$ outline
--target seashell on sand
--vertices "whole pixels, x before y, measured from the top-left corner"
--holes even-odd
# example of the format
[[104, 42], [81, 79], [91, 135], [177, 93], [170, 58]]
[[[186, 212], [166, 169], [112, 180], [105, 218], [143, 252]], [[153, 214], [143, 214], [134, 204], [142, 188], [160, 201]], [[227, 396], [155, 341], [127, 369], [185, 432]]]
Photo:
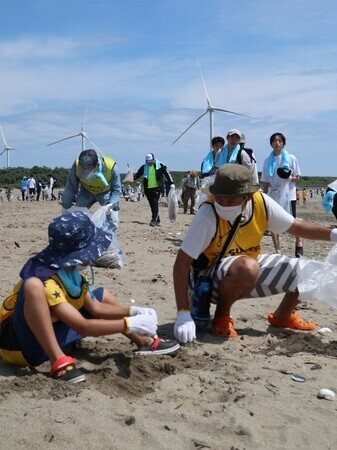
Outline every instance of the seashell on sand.
[[335, 400], [336, 396], [336, 395], [333, 391], [329, 389], [323, 388], [317, 394], [317, 398], [329, 400]]
[[323, 327], [319, 329], [318, 332], [319, 334], [323, 334], [328, 333], [333, 331], [329, 328], [327, 327]]

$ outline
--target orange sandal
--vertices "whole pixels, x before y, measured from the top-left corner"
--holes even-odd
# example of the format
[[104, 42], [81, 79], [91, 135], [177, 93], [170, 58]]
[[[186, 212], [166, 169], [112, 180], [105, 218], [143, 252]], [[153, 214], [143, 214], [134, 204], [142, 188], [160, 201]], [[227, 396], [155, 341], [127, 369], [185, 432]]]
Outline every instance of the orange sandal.
[[221, 316], [223, 317], [214, 318], [212, 321], [212, 334], [213, 336], [229, 338], [236, 338], [237, 334], [234, 328], [234, 322], [232, 318], [227, 316]]
[[275, 327], [288, 328], [297, 330], [308, 331], [312, 331], [316, 330], [316, 324], [309, 322], [304, 321], [299, 315], [298, 312], [294, 311], [293, 312], [289, 319], [280, 320], [274, 317], [274, 313], [272, 313], [272, 312], [268, 314], [268, 320], [271, 325]]

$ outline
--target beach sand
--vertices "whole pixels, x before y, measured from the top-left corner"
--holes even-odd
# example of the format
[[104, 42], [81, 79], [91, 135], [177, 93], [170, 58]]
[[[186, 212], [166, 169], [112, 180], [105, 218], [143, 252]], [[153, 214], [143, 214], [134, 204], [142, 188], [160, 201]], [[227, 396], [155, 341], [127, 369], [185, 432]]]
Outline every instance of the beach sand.
[[[337, 312], [322, 302], [305, 302], [299, 306], [304, 319], [315, 321], [320, 327], [330, 327], [333, 333], [322, 335], [317, 332], [305, 333], [268, 327], [267, 313], [275, 308], [281, 297], [275, 296], [262, 299], [249, 299], [236, 302], [232, 312], [239, 338], [227, 341], [213, 337], [207, 332], [198, 334], [198, 339], [190, 345], [183, 346], [175, 356], [134, 356], [128, 340], [123, 335], [84, 339], [74, 353], [79, 367], [85, 374], [87, 382], [74, 385], [59, 383], [48, 378], [49, 365], [45, 364], [34, 370], [27, 368], [17, 368], [0, 363], [0, 449], [135, 449], [288, 449], [335, 449], [337, 437], [337, 401], [319, 400], [316, 396], [321, 387], [337, 391]], [[149, 228], [150, 212], [146, 198], [138, 203], [121, 200], [119, 242], [125, 253], [125, 266], [120, 270], [95, 268], [95, 287], [103, 285], [115, 293], [122, 303], [154, 307], [160, 320], [159, 335], [171, 339], [176, 312], [172, 278], [172, 269], [175, 257], [192, 216], [183, 214], [180, 208], [176, 223], [169, 222], [165, 198], [161, 206], [162, 227]], [[1, 276], [0, 303], [18, 280], [18, 273], [26, 260], [47, 245], [47, 223], [62, 211], [58, 202], [18, 202], [15, 193], [13, 202], [0, 203], [0, 245], [1, 249], [0, 270]], [[298, 205], [298, 217], [326, 225], [334, 224], [335, 218], [322, 210], [320, 197], [316, 196], [306, 206]], [[304, 256], [323, 260], [331, 247], [330, 243], [304, 241]], [[294, 255], [294, 238], [284, 235], [282, 239], [282, 250], [288, 255]], [[271, 236], [264, 236], [263, 251], [272, 251]], [[299, 374], [307, 379], [302, 384], [291, 379], [291, 374]]]

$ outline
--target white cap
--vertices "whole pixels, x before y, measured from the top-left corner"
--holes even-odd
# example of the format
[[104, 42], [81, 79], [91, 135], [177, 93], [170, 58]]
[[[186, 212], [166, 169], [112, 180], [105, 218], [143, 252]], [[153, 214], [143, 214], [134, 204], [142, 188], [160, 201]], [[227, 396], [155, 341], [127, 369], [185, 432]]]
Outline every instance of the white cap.
[[145, 160], [147, 161], [145, 162], [152, 162], [154, 159], [154, 157], [152, 153], [147, 153], [146, 156]]
[[239, 130], [235, 129], [231, 129], [227, 134], [227, 136], [231, 136], [236, 134], [237, 135], [241, 138], [241, 132]]

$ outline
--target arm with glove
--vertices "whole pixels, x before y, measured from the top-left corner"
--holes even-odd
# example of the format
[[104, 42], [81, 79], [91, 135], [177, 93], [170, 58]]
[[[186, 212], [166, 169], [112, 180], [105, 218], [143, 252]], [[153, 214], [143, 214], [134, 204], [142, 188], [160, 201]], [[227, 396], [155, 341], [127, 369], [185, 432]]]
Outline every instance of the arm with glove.
[[190, 269], [193, 259], [180, 249], [179, 251], [174, 266], [173, 273], [174, 285], [177, 309], [177, 314], [176, 321], [174, 325], [174, 336], [182, 343], [192, 342], [196, 337], [196, 326], [191, 316], [190, 309], [191, 307], [188, 298], [188, 285]]

